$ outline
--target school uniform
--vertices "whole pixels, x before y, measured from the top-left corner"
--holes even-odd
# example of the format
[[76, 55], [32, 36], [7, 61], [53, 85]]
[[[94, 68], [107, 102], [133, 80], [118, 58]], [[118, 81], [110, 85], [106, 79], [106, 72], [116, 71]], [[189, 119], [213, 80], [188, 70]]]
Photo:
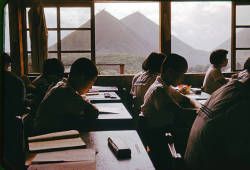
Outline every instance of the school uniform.
[[92, 120], [96, 119], [99, 113], [97, 109], [91, 104], [83, 99], [81, 95], [71, 87], [69, 86], [67, 78], [59, 82], [52, 88], [47, 92], [38, 109], [35, 120], [35, 131], [50, 130], [63, 128], [72, 125], [77, 125], [76, 121], [77, 123], [81, 120], [86, 122], [86, 120]]
[[250, 169], [250, 160], [249, 156], [250, 150], [250, 137], [249, 133], [250, 129], [250, 106], [249, 108], [250, 100], [250, 81], [249, 76], [244, 79], [231, 81], [221, 88], [212, 94], [210, 98], [199, 111], [191, 130], [185, 155], [185, 160], [188, 166], [192, 169]]
[[135, 75], [132, 81], [132, 86], [131, 91], [130, 93], [134, 96], [136, 96], [137, 100], [139, 106], [143, 104], [144, 98], [144, 96], [148, 89], [154, 82], [158, 74], [159, 73], [151, 73], [148, 71], [143, 71]]
[[[171, 85], [168, 85], [164, 82], [163, 81], [160, 76], [158, 76], [155, 81], [150, 87], [144, 97], [144, 103], [141, 107], [141, 111], [147, 121], [148, 124], [153, 128], [157, 128], [162, 127], [167, 125], [171, 126], [176, 124], [176, 122], [178, 116], [181, 120], [181, 114], [186, 111], [184, 111], [184, 103], [186, 103], [190, 100], [172, 87]], [[185, 114], [182, 115], [185, 116]]]
[[219, 88], [226, 83], [227, 83], [227, 81], [221, 72], [221, 70], [217, 68], [212, 65], [212, 66], [209, 67], [206, 73], [203, 83], [203, 88], [204, 92], [211, 94]]

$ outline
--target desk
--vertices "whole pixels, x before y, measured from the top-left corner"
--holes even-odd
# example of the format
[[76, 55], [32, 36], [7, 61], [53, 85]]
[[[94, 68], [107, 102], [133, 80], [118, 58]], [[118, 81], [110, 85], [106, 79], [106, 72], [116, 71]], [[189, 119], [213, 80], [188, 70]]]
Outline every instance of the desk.
[[[87, 144], [87, 148], [95, 149], [98, 152], [96, 156], [96, 170], [134, 170], [138, 169], [143, 170], [151, 170], [155, 169], [138, 135], [136, 131], [132, 130], [128, 131], [109, 131], [87, 132], [83, 132], [80, 134], [83, 139]], [[131, 150], [131, 159], [123, 160], [117, 160], [116, 158], [109, 148], [107, 144], [107, 138], [110, 136], [118, 136], [124, 140], [130, 148]]]
[[90, 122], [86, 122], [82, 124], [84, 126], [80, 126], [78, 127], [80, 131], [90, 131], [109, 130], [133, 130], [135, 129], [135, 125], [131, 115], [130, 114], [122, 103], [95, 103], [97, 104], [93, 104], [100, 110], [102, 110], [102, 108], [106, 108], [104, 109], [107, 110], [110, 108], [110, 110], [115, 110], [119, 113], [103, 113], [101, 112], [96, 120]]
[[[86, 93], [85, 95], [88, 100], [92, 103], [117, 103], [121, 102], [121, 98], [114, 92], [93, 92], [91, 93]], [[104, 96], [107, 95], [107, 97]]]
[[108, 110], [108, 108], [111, 108], [111, 110], [117, 110], [118, 113], [100, 113], [96, 121], [92, 123], [90, 128], [96, 130], [122, 130], [134, 129], [134, 123], [132, 117], [125, 107], [122, 103], [95, 103], [97, 104], [93, 104], [100, 110], [103, 108], [105, 108], [105, 110]]
[[[94, 132], [81, 132], [80, 134], [81, 138], [85, 141], [87, 145], [87, 149], [92, 149], [96, 150], [97, 154], [96, 155], [96, 170], [118, 170], [116, 169], [123, 170], [153, 170], [155, 169], [138, 135], [136, 131], [132, 130], [128, 131], [104, 131]], [[115, 156], [111, 151], [108, 146], [107, 142], [107, 138], [110, 136], [114, 136], [113, 137], [117, 136], [124, 140], [131, 150], [131, 157], [130, 159], [122, 160], [117, 160]], [[33, 159], [34, 159], [35, 154], [26, 161], [30, 161], [29, 162]], [[72, 164], [76, 163], [75, 164], [75, 166], [77, 166], [77, 162], [68, 162]], [[57, 163], [58, 167], [62, 163]], [[66, 153], [69, 150], [65, 150]], [[50, 154], [48, 151], [46, 154]], [[31, 165], [31, 167], [35, 165]]]
[[199, 103], [204, 104], [207, 100], [208, 99], [210, 98], [210, 94], [203, 92], [200, 93], [202, 94], [196, 94], [192, 92], [189, 93], [191, 94], [186, 94], [186, 96], [190, 98], [199, 102]]

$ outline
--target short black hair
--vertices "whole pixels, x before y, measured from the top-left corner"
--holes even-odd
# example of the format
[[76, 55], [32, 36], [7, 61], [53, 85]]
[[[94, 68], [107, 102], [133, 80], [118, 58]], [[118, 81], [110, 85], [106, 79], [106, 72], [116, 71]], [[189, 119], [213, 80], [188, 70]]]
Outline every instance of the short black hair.
[[4, 52], [2, 55], [3, 59], [2, 57], [3, 61], [3, 64], [6, 65], [7, 65], [13, 62], [12, 59], [9, 54], [8, 54]]
[[169, 53], [163, 62], [161, 66], [161, 73], [166, 73], [166, 71], [170, 68], [177, 72], [181, 72], [185, 73], [188, 69], [188, 64], [185, 58], [184, 57], [174, 53], [171, 53], [170, 55]]
[[77, 89], [81, 88], [83, 86], [88, 83], [88, 82], [93, 80], [98, 75], [98, 71], [96, 66], [92, 61], [87, 58], [78, 58], [71, 66], [71, 67], [69, 75], [69, 79], [71, 86], [72, 86]]
[[249, 73], [250, 71], [250, 57], [247, 57], [249, 58], [245, 61], [244, 66], [244, 70], [247, 69]]
[[166, 56], [167, 55], [165, 55], [161, 53], [152, 52], [144, 61], [142, 65], [142, 69], [146, 71], [149, 71], [153, 73], [160, 73], [160, 68], [162, 63]]
[[216, 49], [218, 50], [214, 50], [210, 55], [210, 63], [216, 65], [222, 64], [223, 63], [223, 59], [224, 61], [227, 57], [228, 51], [223, 49]]
[[43, 66], [43, 74], [44, 76], [53, 75], [58, 75], [63, 76], [64, 72], [64, 66], [62, 62], [56, 58], [52, 58], [45, 60]]

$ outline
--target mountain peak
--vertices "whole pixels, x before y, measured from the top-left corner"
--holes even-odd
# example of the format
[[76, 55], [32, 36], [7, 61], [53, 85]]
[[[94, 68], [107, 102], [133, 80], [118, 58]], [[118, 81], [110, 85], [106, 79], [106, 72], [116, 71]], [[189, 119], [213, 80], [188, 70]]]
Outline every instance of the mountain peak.
[[101, 16], [104, 17], [111, 17], [109, 16], [113, 17], [114, 17], [114, 16], [104, 9], [102, 10], [95, 15], [95, 17]]

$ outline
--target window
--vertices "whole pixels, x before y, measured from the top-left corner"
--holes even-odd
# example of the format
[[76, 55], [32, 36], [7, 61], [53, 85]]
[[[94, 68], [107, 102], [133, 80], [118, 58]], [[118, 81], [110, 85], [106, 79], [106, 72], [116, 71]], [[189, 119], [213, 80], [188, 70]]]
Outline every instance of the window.
[[[66, 72], [69, 72], [71, 64], [77, 59], [81, 57], [86, 57], [91, 59], [92, 54], [91, 39], [91, 31], [93, 30], [90, 23], [91, 13], [92, 8], [90, 6], [78, 7], [64, 7], [64, 6], [46, 7], [45, 5], [44, 10], [45, 16], [48, 33], [48, 58], [58, 58], [64, 63]], [[30, 44], [31, 44], [29, 35], [28, 14], [29, 8], [26, 8], [27, 24], [27, 36], [28, 50], [27, 48], [29, 66], [31, 65], [31, 48]], [[29, 72], [32, 72], [32, 68], [30, 67], [29, 68]]]
[[[4, 46], [3, 51], [9, 54], [10, 54], [10, 44], [9, 29], [9, 18], [8, 5], [9, 4], [5, 5], [4, 10]], [[11, 71], [11, 66], [10, 67], [9, 65], [8, 70]]]
[[141, 71], [141, 65], [144, 59], [153, 51], [159, 52], [159, 2], [154, 2], [123, 3], [119, 3], [95, 3], [95, 38], [96, 60], [97, 65], [99, 69], [100, 74], [112, 75], [116, 75], [124, 72], [126, 74], [133, 74]]
[[236, 37], [235, 41], [236, 49], [235, 47], [236, 64], [235, 66], [236, 70], [242, 70], [243, 68], [243, 66], [247, 58], [250, 57], [250, 5], [236, 5], [236, 18], [235, 33]]
[[9, 17], [8, 13], [9, 15], [8, 8], [8, 4], [7, 4], [4, 9], [4, 52], [9, 53], [10, 53], [10, 44], [9, 29]]
[[[231, 2], [172, 2], [171, 5], [171, 51], [178, 54], [183, 55], [187, 59], [189, 67], [188, 72], [194, 73], [205, 72], [210, 65], [209, 58], [211, 51], [221, 48], [229, 51], [228, 56], [229, 62], [230, 63], [231, 52]], [[230, 71], [230, 64], [227, 67], [224, 71]]]

